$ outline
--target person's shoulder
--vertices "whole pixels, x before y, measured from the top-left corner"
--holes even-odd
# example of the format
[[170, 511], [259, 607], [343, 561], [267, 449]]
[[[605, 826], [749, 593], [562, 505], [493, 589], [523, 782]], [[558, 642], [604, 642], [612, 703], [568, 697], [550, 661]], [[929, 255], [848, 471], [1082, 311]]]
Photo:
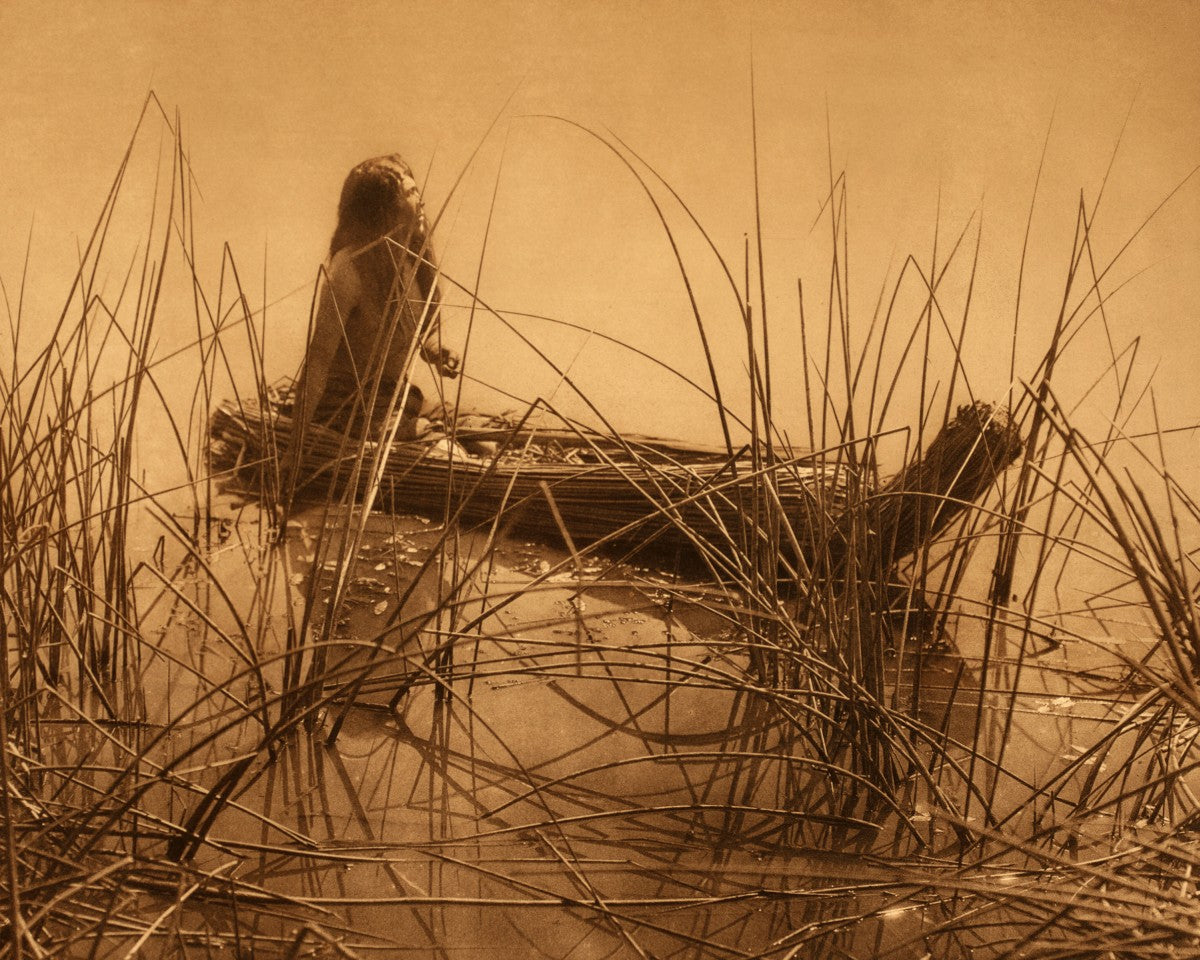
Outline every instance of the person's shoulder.
[[345, 248], [333, 254], [326, 266], [326, 271], [329, 284], [338, 300], [347, 300], [356, 299], [361, 289], [361, 275], [350, 250]]

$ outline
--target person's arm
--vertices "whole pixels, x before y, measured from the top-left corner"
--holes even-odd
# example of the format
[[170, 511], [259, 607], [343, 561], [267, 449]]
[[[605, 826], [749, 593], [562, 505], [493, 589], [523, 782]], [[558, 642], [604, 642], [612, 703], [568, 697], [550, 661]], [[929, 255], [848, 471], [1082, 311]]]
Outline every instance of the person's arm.
[[345, 339], [345, 324], [361, 297], [361, 286], [357, 271], [347, 255], [340, 253], [334, 257], [322, 279], [313, 327], [301, 374], [297, 383], [293, 411], [293, 428], [289, 447], [282, 461], [286, 476], [297, 477], [302, 457], [302, 435], [311, 423], [313, 414], [325, 392], [331, 367], [339, 347]]
[[451, 379], [459, 375], [460, 356], [456, 351], [443, 345], [441, 341], [441, 319], [440, 315], [441, 295], [437, 282], [438, 270], [433, 254], [432, 247], [422, 229], [421, 236], [420, 259], [416, 272], [416, 283], [423, 310], [426, 303], [429, 320], [420, 348], [421, 357], [435, 366], [441, 376]]

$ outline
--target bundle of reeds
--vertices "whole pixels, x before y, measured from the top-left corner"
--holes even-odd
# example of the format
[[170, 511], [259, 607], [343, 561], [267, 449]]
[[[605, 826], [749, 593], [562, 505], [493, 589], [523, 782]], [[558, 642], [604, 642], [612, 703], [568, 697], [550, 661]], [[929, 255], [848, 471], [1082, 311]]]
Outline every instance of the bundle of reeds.
[[884, 566], [914, 554], [937, 537], [972, 504], [984, 496], [1000, 474], [1016, 461], [1022, 450], [1021, 431], [1004, 410], [979, 401], [959, 407], [954, 418], [946, 423], [924, 452], [919, 452], [903, 469], [866, 498], [862, 510], [846, 511], [839, 517], [829, 547], [837, 565], [843, 562], [855, 537], [854, 525], [862, 520]]
[[[453, 429], [424, 440], [393, 443], [383, 468], [382, 504], [385, 508], [444, 516], [453, 513], [468, 522], [492, 521], [498, 516], [529, 535], [556, 538], [565, 532], [578, 544], [607, 539], [625, 543], [653, 542], [665, 546], [744, 542], [749, 503], [755, 485], [766, 484], [805, 553], [842, 553], [859, 510], [848, 502], [848, 489], [856, 490], [855, 503], [872, 512], [869, 522], [890, 562], [910, 554], [943, 529], [986, 490], [1019, 453], [1019, 432], [986, 403], [962, 407], [922, 454], [876, 491], [867, 478], [854, 476], [843, 458], [822, 454], [788, 452], [755, 466], [748, 450], [734, 451], [639, 436], [609, 436], [572, 425], [551, 429], [509, 425], [469, 436], [500, 442], [496, 455], [475, 458], [448, 438], [468, 439], [467, 433]], [[274, 401], [265, 405], [226, 402], [218, 407], [211, 422], [211, 466], [251, 484], [260, 483], [270, 450], [287, 448], [295, 426], [284, 405]], [[353, 481], [356, 463], [378, 452], [371, 441], [348, 443], [343, 435], [313, 425], [306, 433], [299, 493], [325, 496]], [[814, 543], [814, 531], [825, 531], [826, 543]]]
[[[564, 527], [576, 542], [587, 543], [613, 536], [622, 542], [643, 541], [657, 533], [666, 543], [679, 542], [681, 530], [720, 541], [739, 528], [743, 507], [738, 497], [754, 479], [748, 456], [715, 448], [639, 436], [608, 436], [579, 427], [527, 428], [515, 424], [469, 435], [450, 424], [448, 434], [392, 444], [384, 469], [380, 495], [386, 508], [442, 516], [448, 509], [467, 522], [485, 522], [499, 516], [532, 536], [556, 537]], [[252, 486], [261, 480], [272, 436], [275, 449], [287, 449], [295, 426], [282, 404], [225, 403], [218, 407], [211, 422], [210, 464], [216, 472], [230, 472]], [[344, 436], [317, 425], [306, 429], [302, 471], [296, 492], [302, 497], [326, 496], [351, 481], [357, 463], [378, 453], [374, 441], [348, 442]], [[818, 468], [808, 453], [777, 460], [769, 470], [786, 510], [800, 518], [814, 510], [820, 501], [815, 487], [838, 487], [833, 468]], [[500, 446], [495, 456], [472, 457], [458, 441], [488, 439]]]

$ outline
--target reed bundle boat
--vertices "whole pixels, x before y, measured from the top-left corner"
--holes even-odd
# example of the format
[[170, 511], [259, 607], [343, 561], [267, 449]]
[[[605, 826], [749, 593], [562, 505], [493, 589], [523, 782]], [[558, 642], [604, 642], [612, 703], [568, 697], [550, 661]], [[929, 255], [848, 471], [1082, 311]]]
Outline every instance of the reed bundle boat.
[[[571, 426], [549, 428], [471, 418], [452, 425], [448, 434], [392, 444], [386, 453], [378, 442], [354, 440], [315, 425], [306, 429], [298, 496], [313, 499], [374, 486], [377, 507], [484, 524], [495, 520], [532, 536], [585, 543], [607, 540], [623, 544], [746, 546], [746, 537], [764, 537], [765, 517], [783, 515], [792, 533], [774, 533], [782, 549], [809, 553], [817, 535], [836, 556], [855, 535], [853, 504], [869, 504], [869, 528], [895, 560], [913, 552], [983, 494], [1020, 451], [1020, 435], [1002, 414], [985, 403], [963, 406], [921, 455], [888, 481], [879, 484], [857, 474], [843, 455], [774, 453], [769, 459], [749, 449], [729, 450], [643, 436], [614, 436]], [[278, 475], [268, 468], [291, 441], [295, 427], [288, 404], [273, 396], [260, 404], [228, 401], [219, 406], [211, 421], [210, 465], [254, 490]], [[467, 452], [482, 439], [499, 448], [482, 457]]]

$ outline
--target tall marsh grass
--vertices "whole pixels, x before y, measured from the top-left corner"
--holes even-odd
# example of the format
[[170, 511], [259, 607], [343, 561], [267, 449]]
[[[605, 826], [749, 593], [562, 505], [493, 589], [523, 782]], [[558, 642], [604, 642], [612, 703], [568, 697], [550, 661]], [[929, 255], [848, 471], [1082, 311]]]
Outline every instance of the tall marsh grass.
[[[911, 257], [871, 319], [850, 316], [846, 178], [830, 171], [828, 296], [819, 320], [802, 283], [783, 338], [783, 309], [767, 302], [761, 249], [733, 265], [710, 244], [738, 309], [720, 318], [693, 309], [727, 467], [709, 488], [694, 491], [606, 424], [555, 424], [614, 443], [646, 502], [645, 537], [683, 545], [651, 555], [627, 551], [628, 536], [578, 543], [545, 490], [558, 535], [523, 568], [513, 504], [473, 528], [454, 500], [431, 522], [371, 511], [391, 495], [382, 447], [342, 449], [350, 473], [320, 504], [292, 503], [270, 418], [262, 420], [255, 496], [235, 507], [206, 467], [208, 421], [223, 392], [268, 408], [267, 333], [225, 251], [214, 290], [196, 270], [190, 167], [175, 125], [150, 99], [57, 318], [29, 317], [7, 287], [11, 349], [0, 379], [0, 785], [3, 798], [3, 957], [235, 956], [567, 955], [575, 946], [619, 956], [773, 957], [1182, 956], [1195, 949], [1196, 734], [1200, 729], [1195, 541], [1200, 508], [1166, 461], [1170, 424], [1132, 436], [1126, 426], [1145, 398], [1132, 387], [1133, 354], [1117, 352], [1103, 382], [1118, 385], [1107, 432], [1089, 438], [1056, 391], [1055, 374], [1105, 318], [1107, 272], [1091, 246], [1095, 209], [1080, 203], [1066, 286], [1038, 368], [1003, 398], [976, 397], [963, 359], [971, 306], [941, 292], [950, 270], [977, 271], [978, 225], [925, 265]], [[153, 123], [172, 139], [144, 242], [114, 288], [105, 246], [132, 155]], [[603, 139], [646, 191], [691, 291], [677, 233], [702, 228], [678, 195], [623, 142]], [[139, 466], [138, 425], [152, 418], [173, 441], [182, 481], [172, 490], [146, 489]], [[182, 357], [156, 356], [165, 298], [171, 281], [189, 289], [196, 337]], [[1071, 724], [1064, 757], [1036, 766], [1010, 746], [1032, 718]], [[747, 379], [721, 383], [709, 346], [716, 323], [744, 330]], [[805, 439], [794, 444], [775, 389], [784, 362], [803, 371]], [[1063, 600], [1062, 585], [1078, 567], [1107, 570], [1112, 587], [1079, 604]], [[184, 365], [195, 382], [191, 405], [182, 411], [159, 377]], [[806, 483], [814, 504], [800, 516], [784, 509], [783, 483]], [[1136, 646], [1103, 636], [1114, 614], [1142, 623]], [[465, 286], [474, 320], [520, 329]], [[917, 423], [894, 423], [898, 391], [916, 390]], [[969, 444], [934, 443], [955, 422], [971, 425]], [[948, 481], [940, 495], [913, 492], [931, 472]], [[899, 446], [910, 469], [899, 475], [882, 451]], [[909, 317], [898, 306], [915, 285], [923, 306]], [[249, 379], [235, 375], [231, 351], [251, 357]], [[523, 684], [519, 707], [502, 698], [510, 684]], [[683, 505], [716, 520], [700, 529]], [[555, 719], [579, 738], [563, 747]]]

